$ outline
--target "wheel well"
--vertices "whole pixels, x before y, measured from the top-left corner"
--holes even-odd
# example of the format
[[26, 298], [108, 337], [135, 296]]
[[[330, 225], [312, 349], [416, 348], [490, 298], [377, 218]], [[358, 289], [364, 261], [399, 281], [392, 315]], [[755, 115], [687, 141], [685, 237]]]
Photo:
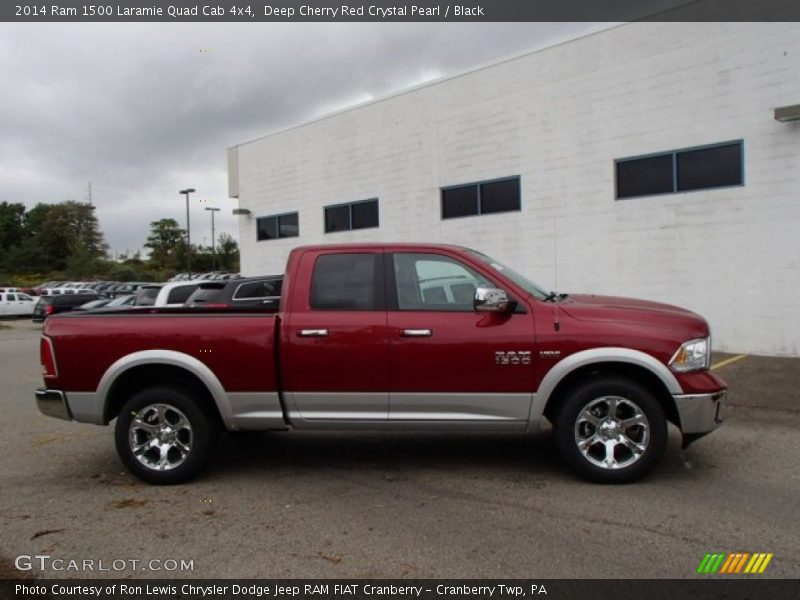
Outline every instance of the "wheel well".
[[615, 362], [603, 362], [583, 366], [567, 374], [557, 385], [551, 394], [544, 409], [544, 415], [552, 422], [558, 407], [573, 387], [582, 382], [595, 377], [606, 375], [615, 375], [625, 377], [635, 381], [652, 391], [662, 406], [668, 420], [676, 426], [680, 426], [679, 418], [674, 400], [668, 389], [660, 378], [648, 369], [634, 364]]
[[211, 393], [202, 381], [194, 374], [183, 368], [176, 366], [157, 364], [147, 364], [130, 368], [117, 377], [110, 388], [105, 400], [104, 421], [109, 422], [117, 416], [125, 402], [138, 392], [147, 388], [157, 385], [164, 385], [177, 386], [190, 392], [198, 401], [208, 414], [221, 422], [221, 418]]

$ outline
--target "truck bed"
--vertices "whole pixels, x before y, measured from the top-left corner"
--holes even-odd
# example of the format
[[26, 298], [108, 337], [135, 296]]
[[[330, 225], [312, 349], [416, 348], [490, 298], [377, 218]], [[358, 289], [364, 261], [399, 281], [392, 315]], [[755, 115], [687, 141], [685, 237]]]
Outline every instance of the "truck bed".
[[138, 352], [163, 350], [180, 353], [198, 360], [214, 373], [226, 392], [276, 392], [275, 347], [277, 316], [273, 314], [195, 310], [151, 309], [62, 315], [47, 319], [42, 334], [52, 338], [58, 361], [58, 376], [49, 383], [63, 389], [93, 392], [104, 374], [118, 360]]

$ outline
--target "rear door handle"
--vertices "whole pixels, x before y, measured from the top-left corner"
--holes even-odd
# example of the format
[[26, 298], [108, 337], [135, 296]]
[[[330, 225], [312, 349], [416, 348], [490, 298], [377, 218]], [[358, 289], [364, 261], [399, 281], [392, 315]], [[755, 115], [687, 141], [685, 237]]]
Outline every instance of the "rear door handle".
[[401, 331], [401, 337], [428, 337], [432, 336], [432, 330], [428, 329], [406, 329]]
[[298, 331], [298, 336], [303, 337], [324, 337], [328, 336], [328, 329], [302, 329]]

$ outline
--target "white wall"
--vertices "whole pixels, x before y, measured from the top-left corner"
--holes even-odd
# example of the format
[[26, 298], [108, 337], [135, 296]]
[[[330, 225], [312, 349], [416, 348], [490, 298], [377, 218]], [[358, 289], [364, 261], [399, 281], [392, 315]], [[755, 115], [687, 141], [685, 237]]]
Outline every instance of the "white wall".
[[[238, 186], [241, 207], [250, 209], [254, 216], [241, 218], [242, 271], [249, 274], [280, 272], [290, 249], [299, 244], [363, 241], [423, 241], [470, 245], [509, 263], [544, 285], [554, 287], [554, 231], [558, 231], [558, 290], [635, 296], [678, 304], [701, 313], [710, 321], [717, 350], [798, 356], [800, 348], [800, 122], [778, 124], [773, 118], [774, 107], [800, 103], [800, 24], [684, 23], [632, 23], [417, 89], [238, 146]], [[744, 139], [745, 186], [614, 201], [614, 159], [739, 139]], [[513, 175], [522, 177], [522, 212], [441, 221], [439, 187]], [[380, 197], [380, 229], [323, 234], [323, 205]], [[293, 211], [300, 212], [300, 237], [256, 243], [255, 217]]]

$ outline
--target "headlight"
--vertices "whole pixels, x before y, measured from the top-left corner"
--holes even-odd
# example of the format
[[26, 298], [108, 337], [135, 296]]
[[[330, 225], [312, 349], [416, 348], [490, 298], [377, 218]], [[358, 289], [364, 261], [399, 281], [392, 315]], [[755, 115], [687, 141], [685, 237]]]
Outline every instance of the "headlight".
[[711, 349], [710, 338], [690, 340], [682, 344], [670, 361], [670, 367], [677, 372], [686, 372], [707, 369], [710, 364], [710, 359]]

